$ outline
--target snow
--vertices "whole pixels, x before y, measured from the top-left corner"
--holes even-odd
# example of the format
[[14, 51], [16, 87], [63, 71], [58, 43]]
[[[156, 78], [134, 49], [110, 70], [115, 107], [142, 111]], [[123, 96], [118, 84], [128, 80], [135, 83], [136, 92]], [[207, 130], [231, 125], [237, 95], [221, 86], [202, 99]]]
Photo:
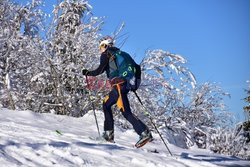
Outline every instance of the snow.
[[[170, 144], [168, 145], [174, 156], [170, 156], [157, 134], [153, 134], [155, 140], [142, 148], [137, 149], [133, 146], [139, 138], [133, 130], [123, 130], [115, 127], [115, 139], [116, 143], [112, 143], [98, 142], [90, 139], [90, 137], [97, 137], [98, 135], [95, 123], [93, 112], [91, 111], [83, 117], [79, 118], [49, 114], [51, 113], [44, 114], [36, 113], [29, 111], [13, 111], [5, 109], [0, 109], [0, 166], [39, 166], [74, 167], [81, 166], [92, 167], [99, 166], [106, 167], [110, 166], [119, 167], [166, 167], [205, 167], [228, 166], [232, 167], [237, 166], [250, 166], [250, 161], [246, 161], [231, 157], [212, 153], [207, 150], [203, 150], [196, 148], [192, 148], [188, 150], [180, 148]], [[99, 125], [102, 130], [103, 123], [103, 112], [97, 111]], [[160, 153], [152, 153], [155, 149]], [[56, 130], [59, 130], [62, 134], [57, 133]]]

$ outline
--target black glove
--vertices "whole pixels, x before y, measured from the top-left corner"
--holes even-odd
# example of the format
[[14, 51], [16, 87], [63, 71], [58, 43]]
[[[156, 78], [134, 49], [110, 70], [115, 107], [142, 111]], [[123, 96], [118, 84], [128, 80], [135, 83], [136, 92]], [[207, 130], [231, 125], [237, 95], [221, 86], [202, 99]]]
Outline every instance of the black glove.
[[90, 72], [86, 69], [83, 69], [82, 72], [83, 75], [86, 75]]

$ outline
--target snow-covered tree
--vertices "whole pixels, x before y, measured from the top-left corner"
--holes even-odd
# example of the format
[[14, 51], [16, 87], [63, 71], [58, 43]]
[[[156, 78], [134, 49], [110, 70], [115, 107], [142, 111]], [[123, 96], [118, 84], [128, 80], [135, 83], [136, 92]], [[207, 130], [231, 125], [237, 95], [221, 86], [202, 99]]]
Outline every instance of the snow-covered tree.
[[[159, 118], [164, 115], [168, 114], [172, 114], [172, 112], [175, 108], [184, 98], [183, 96], [185, 91], [190, 90], [190, 85], [195, 88], [196, 81], [193, 74], [188, 69], [185, 65], [186, 61], [182, 56], [176, 54], [172, 54], [168, 52], [161, 50], [155, 50], [151, 51], [148, 51], [146, 56], [143, 60], [141, 64], [142, 72], [142, 79], [140, 88], [138, 91], [139, 96], [141, 97], [145, 107], [149, 109], [154, 116]], [[140, 112], [141, 114], [141, 110], [136, 110]]]
[[[102, 99], [109, 90], [102, 89], [87, 89], [86, 79], [81, 73], [82, 68], [95, 69], [99, 63], [98, 40], [100, 36], [100, 30], [103, 22], [101, 18], [94, 17], [91, 12], [91, 7], [86, 0], [63, 0], [53, 10], [54, 16], [45, 40], [41, 40], [39, 33], [43, 26], [44, 13], [38, 8], [41, 4], [41, 0], [32, 0], [29, 4], [22, 6], [15, 4], [8, 0], [1, 0], [0, 5], [0, 106], [14, 109], [29, 109], [38, 112], [52, 112], [58, 114], [65, 114], [73, 116], [80, 116], [84, 114], [94, 106], [98, 109], [102, 109]], [[249, 154], [249, 120], [237, 126], [234, 130], [230, 130], [226, 125], [230, 124], [229, 117], [224, 104], [224, 97], [228, 95], [217, 84], [206, 83], [199, 85], [191, 71], [186, 66], [187, 61], [182, 56], [161, 50], [151, 50], [146, 53], [145, 57], [141, 63], [142, 73], [141, 85], [137, 92], [143, 103], [144, 108], [133, 93], [129, 93], [130, 103], [134, 113], [150, 126], [150, 122], [145, 113], [149, 113], [156, 125], [167, 138], [169, 142], [182, 147], [188, 148], [195, 144], [202, 148], [209, 148], [214, 151], [244, 157]], [[119, 112], [114, 112], [118, 120], [115, 122], [125, 127], [131, 127], [124, 119]], [[249, 105], [243, 108], [249, 117]], [[244, 98], [249, 104], [249, 90], [247, 90], [248, 97]], [[101, 79], [107, 78], [100, 75]], [[119, 34], [115, 33], [114, 38]]]
[[245, 98], [244, 99], [247, 104], [244, 108], [243, 107], [245, 113], [247, 117], [247, 119], [243, 124], [243, 129], [245, 132], [245, 136], [247, 139], [247, 140], [249, 143], [250, 145], [250, 80], [247, 80], [247, 82], [249, 85], [248, 84], [248, 89], [245, 90], [247, 94], [247, 97]]
[[[201, 128], [202, 126], [206, 126], [213, 127], [220, 124], [220, 122], [222, 126], [226, 122], [227, 116], [225, 119], [226, 113], [223, 113], [226, 111], [226, 107], [224, 103], [224, 99], [222, 99], [226, 96], [230, 96], [229, 94], [224, 92], [218, 85], [209, 83], [204, 83], [204, 84], [197, 86], [192, 92], [191, 96], [191, 100], [189, 104], [188, 108], [189, 109], [184, 112], [180, 110], [178, 114], [179, 117], [182, 117], [182, 119], [197, 127]], [[185, 114], [182, 116], [183, 112]]]
[[244, 98], [244, 99], [247, 104], [243, 109], [244, 109], [246, 116], [249, 122], [250, 120], [250, 80], [248, 80], [247, 83], [249, 83], [248, 89], [245, 90], [246, 94], [247, 92], [247, 97]]
[[146, 57], [141, 64], [143, 77], [140, 89], [138, 90], [138, 94], [141, 98], [144, 104], [143, 108], [133, 94], [129, 95], [132, 102], [133, 100], [132, 106], [133, 110], [138, 115], [143, 118], [145, 122], [150, 120], [144, 116], [144, 109], [146, 108], [150, 113], [154, 119], [158, 127], [165, 131], [170, 142], [186, 148], [196, 144], [202, 148], [206, 148], [207, 136], [214, 127], [223, 127], [230, 124], [229, 114], [226, 111], [223, 97], [228, 96], [217, 84], [205, 83], [201, 85], [197, 85], [195, 77], [190, 70], [186, 67], [186, 61], [182, 56], [159, 50], [152, 51], [149, 51]]
[[201, 148], [206, 148], [207, 142], [207, 138], [213, 130], [215, 128], [226, 128], [232, 125], [232, 119], [229, 119], [233, 116], [228, 112], [224, 103], [224, 97], [230, 96], [229, 94], [224, 92], [218, 85], [209, 83], [204, 83], [204, 84], [197, 86], [192, 92], [190, 101], [185, 108], [180, 108], [177, 115], [179, 117], [191, 126], [192, 131], [192, 135], [196, 144]]
[[42, 62], [42, 57], [41, 51], [42, 41], [39, 37], [38, 31], [42, 28], [42, 23], [44, 16], [39, 7], [41, 5], [41, 1], [35, 0], [28, 4], [24, 6], [17, 5], [8, 0], [2, 0], [0, 8], [0, 25], [1, 32], [0, 30], [0, 74], [0, 101], [2, 106], [14, 109], [18, 108], [23, 109], [32, 109], [32, 104], [36, 103], [31, 90], [30, 80], [36, 73], [40, 66], [40, 62]]
[[246, 159], [250, 159], [250, 143], [249, 138], [250, 134], [249, 131], [245, 131], [243, 126], [241, 122], [234, 128], [230, 128], [224, 129], [220, 128], [214, 129], [214, 131], [209, 138], [209, 149], [217, 153], [225, 154], [227, 155], [231, 155]]
[[77, 1], [71, 0], [64, 0], [53, 9], [54, 16], [48, 35], [48, 40], [46, 45], [47, 67], [39, 78], [44, 82], [41, 82], [43, 90], [44, 96], [39, 110], [44, 111], [55, 112], [58, 114], [67, 114], [79, 116], [90, 108], [86, 108], [88, 101], [86, 94], [86, 82], [85, 77], [81, 75], [81, 70], [84, 68], [92, 68], [96, 67], [96, 62], [99, 62], [98, 44], [98, 40], [101, 23], [102, 23], [100, 19], [96, 17], [92, 17], [90, 11], [91, 7], [86, 0]]
[[[185, 127], [186, 123], [177, 117], [173, 117], [175, 112], [179, 107], [183, 105], [186, 98], [185, 96], [186, 92], [191, 91], [196, 85], [196, 80], [194, 76], [191, 72], [186, 66], [186, 60], [182, 56], [175, 54], [170, 53], [162, 50], [153, 50], [147, 52], [146, 56], [143, 60], [141, 64], [142, 72], [142, 78], [141, 85], [137, 92], [143, 103], [144, 107], [142, 106], [133, 94], [130, 94], [131, 105], [134, 113], [144, 120], [150, 126], [150, 120], [145, 116], [144, 112], [149, 112], [157, 126], [168, 134], [169, 133], [180, 137], [175, 137], [171, 139], [171, 135], [169, 135], [169, 141], [175, 144], [181, 145], [188, 148], [190, 137]], [[153, 130], [153, 127], [150, 128]]]
[[[237, 124], [235, 127], [230, 126], [227, 128], [214, 128], [213, 130], [208, 137], [207, 141], [209, 145], [208, 148], [215, 152], [224, 154], [237, 156], [246, 159], [250, 159], [250, 131], [249, 120], [247, 120]], [[248, 99], [250, 98], [246, 97], [244, 101], [249, 102]], [[244, 111], [246, 111], [247, 107], [248, 106], [244, 107]], [[248, 93], [247, 89], [246, 92]]]

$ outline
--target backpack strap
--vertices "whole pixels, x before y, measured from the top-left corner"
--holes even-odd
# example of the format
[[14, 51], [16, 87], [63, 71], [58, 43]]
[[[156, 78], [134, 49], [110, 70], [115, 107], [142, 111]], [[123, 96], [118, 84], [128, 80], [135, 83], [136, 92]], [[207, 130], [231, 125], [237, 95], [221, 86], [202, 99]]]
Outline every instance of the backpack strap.
[[112, 58], [110, 59], [115, 60], [115, 56], [114, 55], [115, 53], [113, 51], [107, 50], [107, 55], [109, 59]]

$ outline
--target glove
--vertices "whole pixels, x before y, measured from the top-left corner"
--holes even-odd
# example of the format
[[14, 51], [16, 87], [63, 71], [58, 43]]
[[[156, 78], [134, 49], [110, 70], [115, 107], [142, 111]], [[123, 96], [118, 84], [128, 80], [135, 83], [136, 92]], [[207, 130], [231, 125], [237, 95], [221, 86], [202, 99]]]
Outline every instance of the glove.
[[83, 69], [82, 72], [83, 75], [86, 75], [90, 72], [86, 69]]

